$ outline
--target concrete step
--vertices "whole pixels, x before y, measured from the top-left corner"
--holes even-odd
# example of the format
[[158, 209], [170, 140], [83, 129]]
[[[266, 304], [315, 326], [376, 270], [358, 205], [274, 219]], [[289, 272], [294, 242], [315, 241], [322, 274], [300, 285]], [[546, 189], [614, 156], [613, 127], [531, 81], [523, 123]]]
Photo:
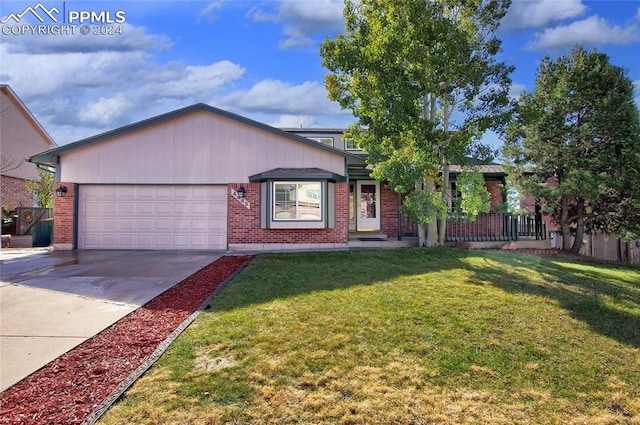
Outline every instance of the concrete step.
[[377, 232], [353, 232], [349, 234], [349, 241], [375, 242], [384, 241], [388, 240], [388, 236], [385, 234]]
[[417, 238], [404, 238], [401, 240], [394, 239], [378, 240], [369, 240], [365, 241], [359, 240], [349, 240], [348, 245], [348, 249], [382, 249], [389, 248], [387, 249], [397, 248], [416, 247], [418, 246], [418, 242]]

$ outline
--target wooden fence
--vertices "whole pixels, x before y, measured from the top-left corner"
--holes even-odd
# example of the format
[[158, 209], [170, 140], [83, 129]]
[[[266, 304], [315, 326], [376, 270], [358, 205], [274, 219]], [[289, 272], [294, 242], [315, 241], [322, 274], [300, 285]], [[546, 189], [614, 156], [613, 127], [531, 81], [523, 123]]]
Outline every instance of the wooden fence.
[[[588, 234], [584, 236], [582, 245], [579, 254], [603, 260], [640, 265], [640, 240], [632, 241], [625, 241], [614, 235], [597, 232], [596, 233]], [[554, 234], [554, 241], [553, 245], [559, 249], [562, 245], [562, 235], [559, 231]]]

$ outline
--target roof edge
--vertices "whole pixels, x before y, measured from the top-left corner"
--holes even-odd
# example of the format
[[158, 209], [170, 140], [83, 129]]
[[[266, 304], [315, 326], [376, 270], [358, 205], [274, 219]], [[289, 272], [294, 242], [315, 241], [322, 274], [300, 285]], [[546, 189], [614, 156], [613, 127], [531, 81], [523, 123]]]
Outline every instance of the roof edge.
[[56, 142], [37, 119], [29, 109], [11, 87], [10, 85], [6, 84], [0, 84], [0, 91], [5, 92], [22, 108], [26, 115], [28, 120], [36, 127], [37, 131], [41, 133], [50, 144], [54, 146], [58, 146]]
[[208, 112], [252, 126], [304, 144], [322, 150], [347, 158], [353, 161], [362, 161], [362, 159], [344, 151], [331, 147], [317, 143], [305, 137], [297, 135], [234, 113], [202, 103], [197, 103], [192, 105], [136, 122], [96, 135], [74, 142], [40, 153], [27, 159], [31, 162], [52, 164], [56, 162], [54, 157], [69, 151], [137, 130], [149, 127], [153, 125], [201, 111]]

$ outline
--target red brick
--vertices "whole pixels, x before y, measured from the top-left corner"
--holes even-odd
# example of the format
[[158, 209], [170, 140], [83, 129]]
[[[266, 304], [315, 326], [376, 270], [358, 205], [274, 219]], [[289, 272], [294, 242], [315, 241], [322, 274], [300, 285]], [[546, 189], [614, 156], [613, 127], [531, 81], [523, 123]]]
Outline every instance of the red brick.
[[247, 209], [229, 194], [228, 199], [228, 244], [266, 244], [270, 243], [289, 244], [348, 243], [348, 213], [347, 209], [348, 187], [347, 183], [336, 183], [336, 208], [335, 227], [323, 229], [268, 229], [260, 227], [260, 183], [236, 183], [229, 186], [236, 189], [242, 185], [246, 189], [245, 198], [251, 203], [251, 209]]
[[3, 175], [0, 179], [1, 192], [2, 198], [2, 206], [8, 207], [11, 211], [19, 207], [30, 207], [34, 206], [33, 198], [31, 196], [28, 192], [25, 185], [25, 180]]
[[76, 185], [73, 183], [56, 183], [56, 189], [61, 186], [67, 186], [67, 194], [63, 197], [55, 197], [54, 210], [54, 244], [73, 244], [75, 241], [74, 235], [75, 223], [75, 189]]

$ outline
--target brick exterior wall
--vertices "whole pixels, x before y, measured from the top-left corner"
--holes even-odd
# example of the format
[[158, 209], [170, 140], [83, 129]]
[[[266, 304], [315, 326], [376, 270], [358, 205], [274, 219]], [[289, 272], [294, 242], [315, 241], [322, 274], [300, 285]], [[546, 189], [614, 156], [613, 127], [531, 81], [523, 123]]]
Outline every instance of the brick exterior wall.
[[397, 194], [398, 193], [387, 187], [387, 182], [380, 182], [380, 193], [381, 227], [380, 231], [388, 237], [390, 238], [394, 238], [398, 236], [398, 198]]
[[11, 211], [18, 207], [31, 207], [35, 205], [32, 198], [27, 191], [25, 184], [25, 180], [13, 177], [3, 175], [0, 179], [1, 192], [2, 198], [2, 206], [7, 206]]
[[55, 185], [56, 190], [60, 186], [67, 186], [67, 194], [63, 197], [55, 197], [54, 206], [54, 247], [58, 247], [66, 249], [71, 249], [76, 247], [74, 246], [75, 240], [74, 236], [75, 224], [75, 215], [76, 185], [73, 183], [66, 183], [62, 182]]
[[504, 203], [505, 201], [503, 198], [502, 192], [501, 190], [502, 182], [498, 181], [485, 181], [485, 186], [488, 191], [490, 195], [490, 212], [495, 212], [495, 206]]
[[305, 244], [348, 243], [348, 212], [347, 208], [348, 188], [347, 183], [336, 183], [336, 208], [335, 227], [324, 229], [269, 229], [261, 228], [260, 221], [260, 183], [237, 183], [229, 186], [236, 189], [242, 186], [246, 189], [244, 198], [251, 203], [251, 208], [247, 209], [229, 193], [228, 198], [228, 244]]

